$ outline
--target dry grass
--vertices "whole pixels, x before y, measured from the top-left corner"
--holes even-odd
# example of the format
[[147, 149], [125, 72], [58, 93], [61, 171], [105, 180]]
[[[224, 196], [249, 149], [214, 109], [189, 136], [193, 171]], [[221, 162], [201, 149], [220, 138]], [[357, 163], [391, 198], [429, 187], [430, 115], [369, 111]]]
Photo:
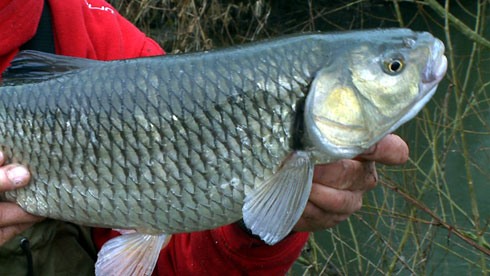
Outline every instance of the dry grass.
[[157, 41], [170, 53], [200, 51], [216, 47], [236, 44], [292, 32], [323, 30], [342, 30], [400, 26], [429, 31], [444, 41], [449, 64], [446, 80], [439, 86], [438, 94], [417, 117], [397, 131], [410, 144], [411, 152], [409, 163], [401, 167], [380, 167], [380, 186], [366, 195], [364, 208], [346, 222], [332, 229], [312, 235], [307, 247], [291, 271], [290, 275], [487, 275], [490, 271], [490, 235], [488, 230], [490, 207], [490, 58], [489, 1], [435, 0], [412, 0], [368, 1], [364, 0], [324, 1], [257, 1], [130, 0], [120, 1], [112, 0], [113, 4], [120, 12]]
[[250, 2], [242, 1], [229, 1], [225, 4], [218, 0], [202, 1], [184, 0], [180, 1], [176, 0], [151, 0], [143, 1], [130, 0], [126, 1], [112, 1], [113, 5], [126, 17], [155, 40], [170, 53], [207, 50], [219, 46], [239, 44], [262, 37], [266, 34], [264, 27], [270, 13], [270, 6], [263, 1]]

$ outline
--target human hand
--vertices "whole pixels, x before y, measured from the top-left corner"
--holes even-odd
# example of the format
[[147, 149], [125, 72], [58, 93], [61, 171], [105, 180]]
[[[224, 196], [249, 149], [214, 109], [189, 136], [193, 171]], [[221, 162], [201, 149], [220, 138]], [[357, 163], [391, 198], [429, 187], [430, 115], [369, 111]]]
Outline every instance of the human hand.
[[[43, 218], [29, 214], [23, 211], [16, 203], [0, 202], [0, 246], [23, 231], [30, 227], [35, 223], [42, 220]], [[16, 164], [12, 164], [1, 166], [4, 162], [4, 155], [0, 151], [0, 194], [10, 190], [16, 189], [26, 185], [30, 178], [30, 172], [24, 167]]]
[[362, 197], [365, 192], [374, 188], [377, 184], [378, 179], [375, 166], [375, 161], [387, 165], [401, 165], [407, 161], [409, 152], [407, 144], [397, 135], [390, 134], [380, 141], [371, 149], [353, 159], [344, 159], [337, 162], [315, 166], [313, 178], [313, 182], [309, 200], [301, 217], [293, 229], [298, 232], [316, 231], [330, 228], [343, 221], [356, 211], [362, 207]]

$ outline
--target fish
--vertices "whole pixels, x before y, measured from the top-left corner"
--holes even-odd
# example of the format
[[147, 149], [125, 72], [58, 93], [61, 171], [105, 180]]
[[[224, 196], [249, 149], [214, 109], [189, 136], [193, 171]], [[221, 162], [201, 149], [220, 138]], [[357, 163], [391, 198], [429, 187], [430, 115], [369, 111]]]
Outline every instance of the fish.
[[246, 226], [268, 244], [273, 245], [289, 234], [305, 208], [310, 193], [314, 165], [355, 157], [417, 114], [431, 98], [445, 74], [447, 66], [443, 42], [426, 32], [415, 32], [409, 29], [378, 29], [351, 32], [297, 34], [205, 52], [110, 61], [97, 61], [29, 51], [20, 52], [3, 75], [3, 82], [0, 87], [0, 146], [9, 161], [26, 165], [33, 176], [26, 187], [4, 193], [3, 200], [15, 202], [29, 213], [88, 226], [135, 230], [107, 242], [99, 253], [96, 268], [97, 275], [116, 275], [151, 274], [165, 239], [171, 234], [212, 229], [243, 219]]

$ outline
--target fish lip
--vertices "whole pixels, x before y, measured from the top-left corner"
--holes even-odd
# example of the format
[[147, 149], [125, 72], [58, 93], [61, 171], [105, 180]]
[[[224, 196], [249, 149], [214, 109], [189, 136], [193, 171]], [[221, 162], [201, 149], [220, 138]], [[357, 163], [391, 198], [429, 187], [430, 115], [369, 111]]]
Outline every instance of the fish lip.
[[437, 87], [440, 82], [445, 75], [447, 68], [447, 60], [446, 56], [442, 55], [441, 56], [438, 60], [436, 65], [433, 67], [432, 74], [432, 78], [428, 81], [424, 81], [424, 77], [422, 77], [422, 81], [420, 82], [419, 89], [422, 93], [421, 93], [420, 97], [422, 97], [434, 88]]
[[434, 85], [430, 85], [439, 83], [444, 76], [446, 72], [447, 68], [447, 59], [444, 54], [445, 48], [443, 43], [438, 39], [436, 37], [430, 50], [431, 52], [431, 57], [428, 59], [425, 70], [423, 71], [422, 78], [422, 83], [425, 84], [431, 88]]

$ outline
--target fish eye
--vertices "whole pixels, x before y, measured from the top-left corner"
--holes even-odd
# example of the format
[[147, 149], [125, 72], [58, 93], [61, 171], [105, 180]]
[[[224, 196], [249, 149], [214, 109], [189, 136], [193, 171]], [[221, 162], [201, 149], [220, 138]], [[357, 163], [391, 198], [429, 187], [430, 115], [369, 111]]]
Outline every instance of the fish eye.
[[400, 57], [395, 57], [384, 61], [383, 63], [384, 71], [389, 74], [391, 75], [395, 75], [401, 72], [404, 68], [404, 60]]
[[400, 70], [403, 66], [402, 62], [398, 60], [396, 60], [392, 61], [389, 65], [388, 64], [390, 72], [396, 72]]

